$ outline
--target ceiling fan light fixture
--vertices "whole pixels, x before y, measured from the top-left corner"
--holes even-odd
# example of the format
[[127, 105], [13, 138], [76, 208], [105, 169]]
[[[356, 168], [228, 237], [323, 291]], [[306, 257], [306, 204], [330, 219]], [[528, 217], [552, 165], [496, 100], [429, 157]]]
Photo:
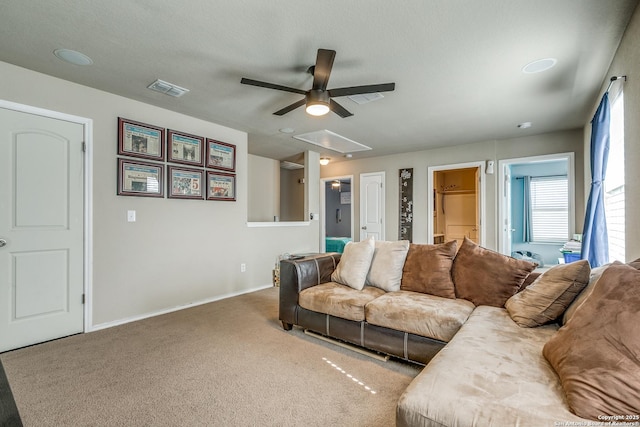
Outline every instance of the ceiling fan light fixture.
[[318, 90], [310, 90], [306, 97], [306, 112], [311, 115], [316, 116], [321, 116], [326, 114], [330, 111], [329, 102], [329, 96], [326, 91]]
[[316, 116], [322, 116], [327, 114], [330, 110], [329, 106], [326, 104], [320, 103], [316, 103], [310, 104], [308, 103], [306, 107], [306, 112], [311, 115]]

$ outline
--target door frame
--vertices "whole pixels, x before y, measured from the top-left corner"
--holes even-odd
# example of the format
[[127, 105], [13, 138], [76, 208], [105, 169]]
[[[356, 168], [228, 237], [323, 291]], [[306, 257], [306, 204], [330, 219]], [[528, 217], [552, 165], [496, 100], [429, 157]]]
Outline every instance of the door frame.
[[91, 119], [13, 102], [0, 99], [0, 108], [74, 123], [82, 125], [85, 146], [83, 160], [84, 178], [83, 187], [83, 218], [84, 222], [83, 233], [83, 276], [84, 308], [83, 331], [88, 332], [92, 330], [92, 277], [93, 242], [92, 237], [93, 225], [92, 221], [93, 215], [92, 211], [93, 159], [93, 120]]
[[344, 175], [340, 176], [320, 178], [320, 210], [322, 221], [320, 221], [320, 252], [323, 253], [326, 251], [326, 242], [325, 238], [327, 217], [326, 216], [326, 183], [336, 180], [343, 179], [349, 179], [351, 183], [351, 194], [352, 198], [350, 206], [351, 224], [351, 228], [350, 232], [352, 241], [354, 238], [354, 226], [355, 222], [354, 217], [354, 175]]
[[497, 195], [498, 203], [498, 252], [503, 254], [510, 255], [511, 251], [511, 247], [510, 240], [507, 233], [512, 233], [507, 230], [507, 214], [510, 210], [511, 200], [511, 194], [506, 194], [505, 176], [505, 167], [517, 164], [533, 163], [557, 160], [566, 160], [568, 163], [567, 172], [568, 170], [569, 200], [569, 235], [575, 231], [575, 155], [573, 152], [560, 153], [516, 158], [499, 160], [498, 165], [498, 191]]
[[[486, 213], [485, 188], [485, 161], [472, 162], [434, 166], [428, 167], [428, 195], [432, 195], [435, 189], [434, 174], [436, 172], [460, 169], [479, 168], [478, 199], [478, 217], [480, 237], [478, 244], [484, 247], [486, 239], [486, 234], [485, 217]], [[427, 199], [428, 218], [427, 225], [427, 242], [433, 243], [434, 229], [434, 220], [433, 216], [434, 206], [434, 202], [433, 197], [429, 196]]]

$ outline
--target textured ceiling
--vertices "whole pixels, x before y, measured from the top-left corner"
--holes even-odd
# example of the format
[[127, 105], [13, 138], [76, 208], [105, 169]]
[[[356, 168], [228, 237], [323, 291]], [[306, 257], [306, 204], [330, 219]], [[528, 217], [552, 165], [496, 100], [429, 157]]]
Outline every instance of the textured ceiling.
[[[0, 2], [0, 60], [248, 132], [250, 153], [280, 160], [314, 147], [278, 130], [292, 127], [296, 134], [326, 129], [374, 149], [353, 155], [354, 159], [492, 139], [500, 139], [581, 127], [587, 122], [616, 49], [638, 0], [353, 0], [240, 0], [235, 2], [216, 0], [109, 0], [8, 0]], [[337, 53], [328, 88], [390, 82], [396, 82], [396, 90], [377, 101], [360, 106], [347, 98], [336, 99], [355, 115], [344, 120], [332, 113], [321, 118], [309, 117], [302, 107], [279, 118], [271, 113], [299, 99], [301, 95], [242, 85], [240, 79], [246, 77], [309, 90], [313, 78], [304, 71], [315, 62], [317, 48], [335, 49]], [[95, 64], [83, 67], [65, 64], [51, 53], [58, 48], [75, 49], [91, 57]], [[191, 90], [181, 98], [173, 98], [146, 89], [157, 77]], [[529, 61], [550, 57], [559, 59], [556, 67], [542, 74], [524, 74], [521, 70]], [[520, 130], [515, 125], [528, 120], [534, 123], [530, 129]], [[326, 150], [320, 153], [338, 160], [340, 154]]]

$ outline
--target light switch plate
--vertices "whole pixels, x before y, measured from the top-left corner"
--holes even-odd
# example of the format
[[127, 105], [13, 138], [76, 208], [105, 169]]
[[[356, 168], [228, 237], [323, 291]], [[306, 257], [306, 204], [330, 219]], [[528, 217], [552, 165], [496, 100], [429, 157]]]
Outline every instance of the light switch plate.
[[128, 222], [136, 222], [136, 211], [134, 210], [128, 210], [127, 213], [127, 218]]

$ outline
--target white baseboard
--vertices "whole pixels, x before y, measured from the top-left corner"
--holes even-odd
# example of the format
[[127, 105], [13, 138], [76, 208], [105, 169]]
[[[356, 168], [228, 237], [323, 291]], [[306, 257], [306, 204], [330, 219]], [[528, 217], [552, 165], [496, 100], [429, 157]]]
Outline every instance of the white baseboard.
[[130, 317], [110, 322], [107, 322], [92, 326], [87, 332], [91, 332], [109, 328], [161, 315], [189, 308], [217, 301], [245, 294], [273, 287], [273, 284], [269, 284], [258, 287], [233, 293], [221, 295], [204, 300], [190, 303], [161, 310], [147, 313], [137, 316]]

